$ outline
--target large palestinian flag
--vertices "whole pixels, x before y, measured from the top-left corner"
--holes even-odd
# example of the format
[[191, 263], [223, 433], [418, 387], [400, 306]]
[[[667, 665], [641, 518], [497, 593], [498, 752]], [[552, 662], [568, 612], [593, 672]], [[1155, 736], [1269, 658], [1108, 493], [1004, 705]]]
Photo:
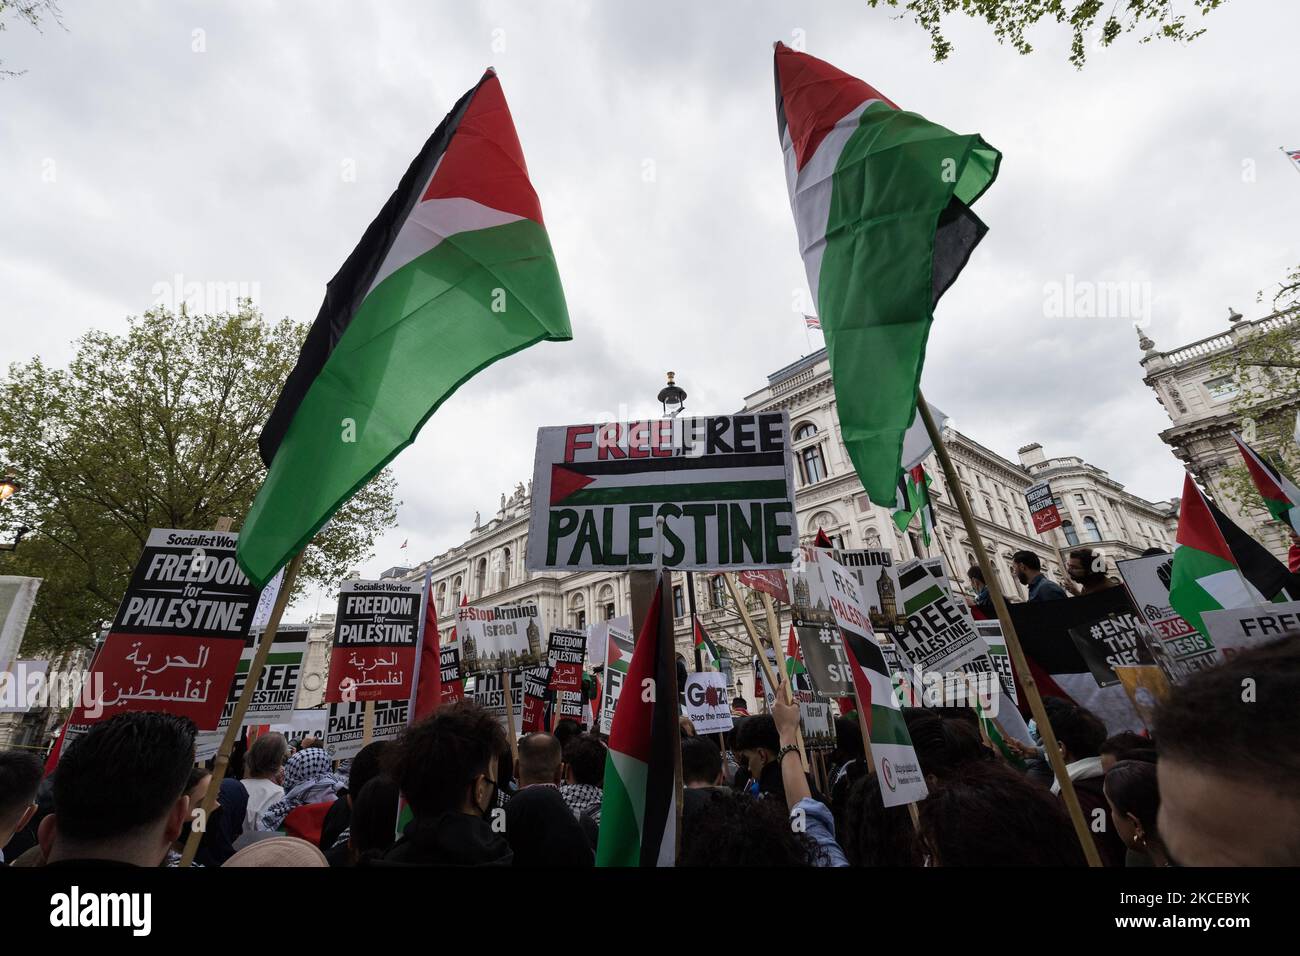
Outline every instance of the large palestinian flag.
[[269, 472], [244, 522], [238, 545], [239, 564], [255, 584], [262, 585], [329, 520], [335, 511], [415, 438], [423, 424], [462, 383], [493, 362], [542, 340], [563, 341], [572, 338], [565, 300], [537, 198], [497, 75], [489, 69], [477, 85], [462, 97], [426, 143], [358, 245], [328, 285], [325, 300], [258, 443]]
[[609, 737], [596, 865], [602, 867], [627, 866], [671, 866], [675, 864], [681, 783], [679, 771], [680, 730], [672, 610], [666, 599], [662, 574], [638, 637], [616, 706]]
[[1233, 436], [1253, 481], [1270, 515], [1275, 519], [1285, 524], [1296, 533], [1300, 533], [1300, 489], [1260, 456], [1234, 432]]
[[1170, 606], [1200, 632], [1209, 637], [1201, 616], [1205, 611], [1262, 605], [1270, 598], [1257, 587], [1240, 563], [1229, 544], [1219, 520], [1231, 524], [1221, 513], [1213, 511], [1192, 478], [1187, 473], [1181, 502], [1169, 595]]
[[801, 251], [826, 341], [844, 440], [863, 486], [876, 504], [893, 506], [905, 432], [913, 421], [924, 355], [935, 303], [960, 272], [987, 228], [969, 208], [995, 179], [1001, 156], [977, 135], [959, 135], [900, 108], [869, 85], [820, 60], [777, 43], [775, 55], [776, 111], [787, 180]]

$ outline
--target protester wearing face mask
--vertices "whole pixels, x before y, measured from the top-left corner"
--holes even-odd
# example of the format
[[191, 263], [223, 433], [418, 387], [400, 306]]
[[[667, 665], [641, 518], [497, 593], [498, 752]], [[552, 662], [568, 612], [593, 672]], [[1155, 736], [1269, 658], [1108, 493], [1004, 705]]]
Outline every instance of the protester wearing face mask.
[[500, 815], [493, 816], [500, 773], [508, 773], [509, 751], [504, 732], [498, 720], [470, 700], [443, 706], [431, 717], [409, 728], [399, 743], [393, 774], [414, 816], [400, 840], [378, 861], [378, 865], [401, 866], [510, 866], [513, 858], [511, 848], [499, 831]]

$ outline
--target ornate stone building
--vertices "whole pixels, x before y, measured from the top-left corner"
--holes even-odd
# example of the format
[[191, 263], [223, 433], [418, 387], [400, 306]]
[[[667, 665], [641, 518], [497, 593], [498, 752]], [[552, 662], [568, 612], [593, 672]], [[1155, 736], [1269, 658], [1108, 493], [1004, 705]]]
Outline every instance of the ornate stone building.
[[[1036, 443], [1022, 448], [1019, 462], [1008, 461], [960, 432], [948, 430], [946, 438], [1004, 590], [1013, 598], [1024, 599], [1024, 589], [1013, 582], [1008, 567], [1012, 553], [1024, 548], [1037, 552], [1049, 577], [1058, 578], [1064, 566], [1059, 551], [1079, 542], [1097, 544], [1111, 559], [1138, 555], [1146, 547], [1171, 548], [1177, 509], [1169, 503], [1151, 503], [1129, 493], [1107, 473], [1074, 457], [1048, 458]], [[841, 438], [825, 349], [774, 372], [764, 387], [746, 397], [744, 411], [788, 410], [796, 463], [796, 516], [803, 541], [810, 542], [820, 526], [843, 548], [886, 547], [900, 559], [941, 554], [963, 590], [965, 569], [974, 563], [973, 552], [935, 460], [926, 462], [936, 503], [937, 534], [927, 550], [916, 525], [906, 534], [899, 533], [888, 509], [873, 505], [864, 494]], [[479, 515], [465, 542], [410, 569], [394, 568], [385, 575], [414, 581], [430, 571], [441, 631], [449, 632], [462, 594], [472, 602], [537, 605], [541, 629], [576, 627], [631, 613], [627, 575], [601, 571], [528, 573], [524, 569], [531, 492], [521, 482], [511, 496], [501, 495], [499, 511], [484, 523]], [[701, 622], [729, 660], [739, 693], [754, 701], [752, 650], [721, 578], [695, 574], [696, 606]], [[1024, 496], [1026, 487], [1044, 478], [1050, 480], [1069, 528], [1041, 536], [1034, 534]], [[673, 595], [679, 653], [689, 662], [693, 657], [685, 574], [674, 575]], [[751, 615], [760, 632], [766, 630], [760, 603], [751, 603]], [[787, 613], [778, 622], [782, 640], [790, 624]], [[882, 605], [894, 596], [881, 594]]]
[[[1228, 330], [1169, 351], [1160, 351], [1151, 338], [1139, 330], [1139, 346], [1143, 351], [1144, 382], [1150, 387], [1170, 418], [1171, 426], [1159, 435], [1231, 519], [1285, 561], [1289, 541], [1283, 528], [1271, 519], [1259, 501], [1241, 504], [1227, 494], [1223, 479], [1226, 467], [1241, 465], [1241, 459], [1230, 432], [1242, 430], [1241, 416], [1233, 409], [1241, 384], [1233, 370], [1244, 341], [1252, 335], [1286, 328], [1300, 334], [1300, 328], [1291, 316], [1274, 314], [1250, 322], [1231, 309]], [[1278, 394], [1265, 399], [1269, 415], [1284, 415], [1293, 421], [1300, 404], [1300, 394]], [[1260, 384], [1259, 369], [1246, 369], [1249, 383]]]

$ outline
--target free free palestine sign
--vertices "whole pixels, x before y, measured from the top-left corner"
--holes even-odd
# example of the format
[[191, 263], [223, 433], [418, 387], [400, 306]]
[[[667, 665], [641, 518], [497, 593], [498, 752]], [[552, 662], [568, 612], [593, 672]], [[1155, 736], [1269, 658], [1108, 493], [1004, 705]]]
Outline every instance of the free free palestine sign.
[[[621, 569], [652, 568], [661, 545], [664, 567], [690, 570], [790, 568], [798, 538], [794, 507], [794, 482], [787, 413], [762, 413], [539, 428], [527, 557], [529, 570]], [[664, 517], [662, 542], [656, 542], [656, 519]]]

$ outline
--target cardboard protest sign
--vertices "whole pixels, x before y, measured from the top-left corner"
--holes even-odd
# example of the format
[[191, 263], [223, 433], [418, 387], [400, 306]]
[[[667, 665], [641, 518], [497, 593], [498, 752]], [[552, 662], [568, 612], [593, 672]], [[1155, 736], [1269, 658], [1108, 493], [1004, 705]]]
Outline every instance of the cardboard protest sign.
[[491, 607], [480, 607], [465, 605], [457, 610], [457, 634], [460, 645], [462, 667], [466, 675], [490, 675], [505, 670], [515, 671], [544, 664], [538, 608], [534, 605]]
[[556, 629], [551, 631], [548, 644], [547, 661], [550, 667], [549, 685], [552, 690], [570, 692], [581, 690], [582, 674], [587, 639], [585, 632], [579, 630], [563, 629]]
[[[242, 721], [243, 726], [280, 723], [289, 720], [293, 713], [301, 675], [302, 661], [307, 649], [309, 629], [304, 625], [281, 625], [275, 634], [270, 651]], [[231, 719], [246, 682], [246, 678], [264, 629], [260, 627], [253, 631], [247, 639], [216, 730], [199, 733], [196, 755], [202, 760], [209, 749], [214, 756]]]
[[412, 696], [422, 612], [423, 588], [421, 582], [376, 581], [344, 581], [340, 592], [325, 700], [331, 702], [408, 699]]
[[1036, 533], [1041, 534], [1061, 526], [1063, 522], [1054, 500], [1049, 482], [1039, 482], [1026, 490], [1026, 499]]
[[817, 575], [828, 596], [831, 611], [839, 626], [849, 654], [857, 700], [863, 712], [870, 735], [870, 745], [884, 806], [894, 806], [924, 799], [928, 791], [893, 685], [890, 672], [873, 634], [857, 581], [849, 570], [825, 552], [813, 553]]
[[828, 611], [820, 611], [796, 606], [793, 611], [794, 615], [793, 625], [807, 672], [817, 693], [831, 697], [842, 697], [852, 695], [851, 667], [833, 615]]
[[156, 529], [152, 530], [88, 681], [97, 692], [93, 705], [75, 707], [69, 724], [80, 728], [124, 711], [163, 711], [192, 719], [200, 731], [216, 729], [251, 625], [259, 593], [240, 570], [235, 558], [237, 535], [221, 532]]
[[617, 627], [610, 621], [607, 633], [606, 658], [603, 672], [601, 693], [602, 697], [599, 722], [599, 729], [602, 734], [609, 735], [617, 702], [633, 655], [634, 641], [630, 628]]
[[730, 731], [734, 727], [727, 691], [725, 675], [720, 672], [705, 671], [688, 674], [685, 686], [683, 714], [690, 719], [697, 734], [710, 734]]
[[806, 750], [833, 750], [836, 744], [835, 725], [829, 701], [814, 701], [800, 702], [800, 723]]
[[322, 707], [297, 709], [293, 710], [288, 720], [284, 722], [272, 723], [269, 728], [271, 732], [279, 732], [291, 741], [306, 737], [317, 737], [323, 740], [327, 732], [328, 708]]
[[987, 656], [987, 648], [979, 638], [972, 619], [963, 604], [953, 598], [945, 575], [919, 560], [911, 560], [898, 569], [901, 603], [906, 619], [904, 630], [895, 637], [895, 645], [911, 666], [927, 670], [955, 670], [963, 668], [982, 655]]
[[900, 594], [899, 567], [888, 549], [836, 549], [829, 552], [831, 557], [849, 571], [858, 583], [858, 591], [868, 611], [868, 618], [876, 635], [897, 636], [905, 628], [906, 616]]
[[975, 621], [976, 631], [984, 641], [994, 669], [1000, 679], [1003, 691], [1009, 698], [1012, 704], [1018, 706], [1019, 702], [1014, 674], [1014, 667], [1007, 649], [1006, 641], [1002, 631], [1001, 624], [998, 620]]
[[[498, 719], [503, 728], [510, 732], [502, 672], [480, 674], [476, 677], [473, 692], [473, 700]], [[514, 727], [514, 732], [519, 735], [524, 699], [524, 674], [532, 668], [504, 672], [509, 680]]]
[[794, 507], [794, 476], [786, 412], [549, 427], [538, 430], [527, 554], [528, 570], [650, 569], [656, 562], [656, 518], [665, 518], [661, 560], [665, 568], [703, 570], [789, 568], [798, 539]]
[[[324, 748], [333, 759], [340, 760], [354, 757], [364, 748], [364, 715], [367, 702], [329, 703]], [[410, 721], [411, 703], [409, 700], [374, 702], [375, 714], [371, 742], [396, 740]]]
[[1071, 628], [1069, 632], [1099, 686], [1105, 687], [1118, 683], [1119, 679], [1115, 672], [1115, 666], [1154, 664], [1154, 660], [1144, 644], [1142, 631], [1145, 625], [1136, 613], [1124, 612], [1112, 612], [1083, 626]]
[[773, 571], [747, 570], [739, 572], [738, 579], [740, 583], [754, 590], [767, 593], [776, 600], [787, 604], [791, 603], [789, 591], [784, 571]]
[[523, 734], [546, 730], [545, 712], [546, 698], [551, 671], [546, 665], [523, 670], [523, 692], [519, 727]]
[[592, 667], [603, 668], [606, 662], [605, 653], [609, 630], [611, 626], [623, 633], [631, 633], [631, 623], [629, 614], [610, 619], [593, 622], [587, 629], [587, 661]]
[[1211, 642], [1170, 606], [1169, 595], [1173, 559], [1172, 555], [1164, 554], [1119, 561], [1117, 567], [1137, 610], [1155, 634], [1158, 643], [1152, 648], [1158, 664], [1164, 669], [1171, 681], [1178, 682], [1193, 673], [1215, 666], [1220, 658]]
[[1284, 638], [1300, 642], [1300, 602], [1285, 602], [1252, 607], [1225, 609], [1203, 613], [1202, 618], [1216, 647], [1226, 659], [1243, 650], [1270, 644]]

